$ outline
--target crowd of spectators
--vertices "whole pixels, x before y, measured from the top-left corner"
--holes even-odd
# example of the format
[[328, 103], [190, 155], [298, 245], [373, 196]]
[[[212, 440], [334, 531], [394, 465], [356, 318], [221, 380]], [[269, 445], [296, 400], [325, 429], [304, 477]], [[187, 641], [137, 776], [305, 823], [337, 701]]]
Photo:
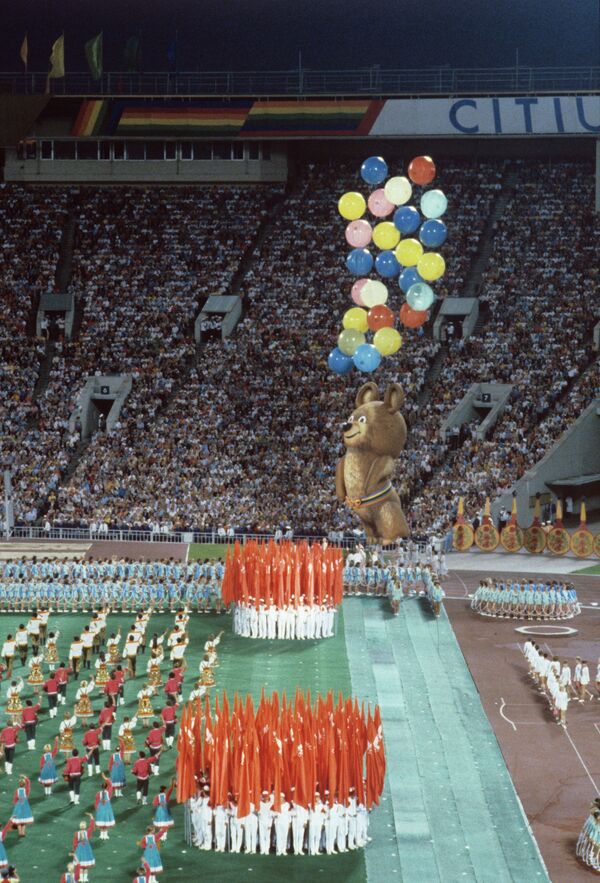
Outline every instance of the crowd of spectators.
[[[342, 313], [352, 305], [342, 222], [335, 208], [340, 193], [360, 187], [356, 167], [332, 162], [301, 166], [280, 210], [268, 216], [273, 198], [282, 199], [282, 190], [266, 186], [187, 188], [83, 188], [41, 199], [40, 210], [27, 216], [44, 229], [45, 252], [35, 284], [47, 291], [49, 266], [55, 267], [60, 214], [69, 198], [78, 224], [71, 285], [81, 300], [81, 318], [75, 340], [56, 343], [47, 390], [32, 407], [37, 361], [17, 358], [9, 389], [24, 404], [3, 422], [21, 421], [11, 436], [10, 456], [16, 457], [21, 518], [29, 518], [45, 498], [51, 505], [46, 517], [53, 525], [103, 524], [136, 527], [157, 523], [198, 530], [234, 525], [241, 530], [270, 531], [290, 525], [300, 534], [355, 527], [351, 513], [336, 503], [333, 490], [335, 464], [342, 451], [340, 425], [351, 409], [356, 387], [365, 375], [333, 376], [325, 362], [339, 332]], [[466, 495], [467, 511], [479, 512], [485, 498], [502, 492], [540, 458], [598, 390], [598, 367], [590, 367], [597, 269], [593, 260], [600, 227], [593, 213], [593, 172], [587, 165], [567, 164], [552, 166], [519, 163], [516, 188], [495, 227], [492, 255], [479, 289], [486, 318], [482, 331], [466, 340], [451, 340], [438, 378], [429, 389], [429, 368], [441, 350], [430, 329], [402, 329], [404, 344], [373, 376], [382, 391], [389, 380], [400, 381], [407, 397], [402, 410], [409, 425], [408, 443], [398, 465], [396, 482], [416, 532], [441, 531], [451, 523], [458, 495]], [[460, 294], [503, 181], [505, 163], [441, 162], [438, 183], [449, 195], [449, 239], [442, 248], [449, 271], [437, 290], [446, 297]], [[132, 373], [133, 386], [114, 429], [96, 433], [67, 484], [59, 483], [76, 440], [68, 426], [87, 376], [105, 373]], [[246, 311], [231, 339], [210, 341], [196, 354], [192, 322], [205, 295], [225, 293], [262, 219], [270, 221], [240, 285]], [[514, 384], [509, 404], [487, 439], [478, 440], [474, 425], [452, 450], [440, 428], [472, 383], [478, 381]], [[34, 408], [37, 454], [19, 446], [30, 428]], [[3, 292], [3, 303], [26, 304], [16, 283]], [[41, 342], [25, 334], [26, 314], [19, 333], [30, 354], [40, 351]], [[391, 284], [389, 305], [398, 311], [404, 296]], [[29, 191], [16, 192], [14, 200], [27, 200]], [[31, 281], [31, 267], [23, 266], [22, 277]], [[39, 456], [39, 469], [29, 466]]]

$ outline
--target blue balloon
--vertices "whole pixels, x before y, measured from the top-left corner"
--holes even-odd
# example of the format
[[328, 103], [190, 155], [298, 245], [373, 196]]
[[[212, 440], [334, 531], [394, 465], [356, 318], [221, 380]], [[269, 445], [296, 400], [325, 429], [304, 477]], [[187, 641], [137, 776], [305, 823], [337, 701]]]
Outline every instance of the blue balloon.
[[424, 246], [428, 248], [436, 248], [442, 245], [446, 239], [447, 235], [447, 227], [442, 221], [435, 219], [431, 219], [424, 222], [421, 227], [419, 233], [419, 239]]
[[424, 311], [429, 309], [435, 300], [435, 295], [431, 287], [427, 284], [423, 282], [417, 283], [410, 288], [406, 296], [406, 300], [408, 304], [413, 310], [420, 311]]
[[416, 231], [420, 225], [421, 221], [421, 216], [415, 207], [406, 205], [398, 208], [395, 212], [393, 217], [393, 221], [398, 230], [405, 235], [410, 234]]
[[382, 358], [381, 354], [374, 345], [365, 343], [360, 345], [356, 350], [352, 358], [355, 365], [361, 372], [368, 373], [376, 369], [379, 365]]
[[360, 276], [366, 276], [371, 270], [373, 266], [373, 258], [370, 252], [366, 249], [355, 248], [346, 258], [346, 265], [349, 271], [355, 275]]
[[371, 156], [362, 163], [360, 173], [364, 181], [370, 185], [378, 185], [384, 181], [388, 174], [388, 166], [383, 158], [378, 156]]
[[379, 253], [375, 260], [375, 267], [380, 276], [387, 278], [392, 278], [399, 275], [401, 267], [396, 257], [392, 251], [386, 250]]
[[402, 291], [406, 294], [413, 284], [424, 282], [423, 278], [420, 275], [415, 266], [404, 268], [399, 278], [399, 284]]
[[345, 354], [337, 347], [330, 352], [328, 359], [328, 367], [335, 373], [341, 375], [349, 373], [353, 367], [353, 361], [352, 357]]

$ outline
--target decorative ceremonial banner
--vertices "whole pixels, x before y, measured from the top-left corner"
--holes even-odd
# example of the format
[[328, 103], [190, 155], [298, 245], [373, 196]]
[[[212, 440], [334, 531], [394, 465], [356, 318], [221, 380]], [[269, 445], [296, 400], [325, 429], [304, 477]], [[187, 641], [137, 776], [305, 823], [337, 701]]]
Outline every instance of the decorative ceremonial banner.
[[594, 552], [599, 558], [600, 556], [600, 534], [597, 534], [594, 539]]
[[21, 46], [19, 55], [22, 62], [27, 69], [28, 63], [28, 35], [26, 34], [24, 38]]
[[371, 136], [398, 136], [455, 135], [470, 136], [493, 135], [587, 135], [600, 133], [600, 95], [587, 95], [484, 97], [393, 99], [386, 100], [370, 131]]
[[472, 546], [474, 538], [474, 533], [471, 525], [467, 523], [464, 514], [464, 499], [461, 495], [458, 502], [457, 517], [453, 530], [453, 547], [458, 551], [466, 551]]
[[546, 534], [544, 530], [540, 525], [532, 524], [531, 526], [523, 531], [523, 544], [526, 550], [533, 554], [541, 554], [546, 547]]
[[278, 136], [298, 134], [309, 135], [367, 135], [385, 102], [359, 99], [355, 100], [309, 99], [300, 101], [292, 100], [257, 101], [253, 104], [243, 129], [243, 134]]
[[517, 523], [517, 509], [516, 496], [513, 496], [512, 509], [510, 521], [503, 529], [500, 535], [501, 542], [504, 548], [510, 552], [517, 552], [523, 547], [523, 532]]
[[475, 542], [477, 547], [485, 551], [494, 551], [500, 543], [500, 537], [498, 532], [492, 521], [490, 513], [490, 499], [486, 498], [482, 523], [475, 532]]
[[579, 527], [571, 536], [570, 543], [571, 549], [576, 556], [582, 558], [591, 556], [594, 550], [594, 537], [587, 528], [587, 523], [586, 506], [584, 501], [581, 502], [580, 523]]
[[478, 548], [484, 551], [493, 551], [498, 547], [500, 540], [499, 533], [493, 524], [489, 522], [480, 525], [475, 532], [475, 542]]
[[547, 547], [552, 554], [557, 555], [566, 555], [570, 549], [570, 536], [567, 530], [563, 526], [562, 522], [563, 514], [561, 500], [557, 500], [556, 509], [556, 513], [554, 525], [547, 535]]

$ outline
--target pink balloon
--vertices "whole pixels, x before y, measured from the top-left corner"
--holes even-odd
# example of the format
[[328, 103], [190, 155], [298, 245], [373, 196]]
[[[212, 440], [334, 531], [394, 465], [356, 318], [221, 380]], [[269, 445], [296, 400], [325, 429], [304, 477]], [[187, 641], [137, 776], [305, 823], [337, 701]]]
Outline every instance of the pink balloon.
[[364, 220], [355, 220], [348, 224], [345, 231], [345, 237], [349, 245], [355, 248], [364, 248], [371, 242], [372, 236], [372, 228], [368, 221]]
[[396, 207], [393, 203], [389, 202], [385, 196], [384, 188], [380, 188], [372, 192], [368, 199], [368, 207], [371, 213], [376, 217], [385, 217], [389, 215], [394, 211]]
[[359, 306], [364, 307], [365, 305], [362, 300], [361, 295], [361, 291], [364, 286], [369, 280], [366, 278], [359, 278], [353, 285], [351, 291], [351, 295], [354, 302]]

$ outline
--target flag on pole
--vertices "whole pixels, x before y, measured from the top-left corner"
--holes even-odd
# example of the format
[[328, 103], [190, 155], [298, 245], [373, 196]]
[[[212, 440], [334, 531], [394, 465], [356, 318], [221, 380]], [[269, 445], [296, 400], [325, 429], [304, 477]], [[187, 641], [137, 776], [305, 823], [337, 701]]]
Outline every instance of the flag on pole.
[[26, 33], [22, 42], [19, 55], [21, 60], [27, 70], [28, 64], [28, 37]]
[[99, 34], [85, 43], [85, 53], [89, 68], [93, 79], [97, 80], [101, 78], [103, 69], [103, 32], [100, 32]]
[[139, 35], [132, 35], [127, 41], [124, 52], [124, 60], [127, 72], [133, 73], [137, 72], [141, 72], [141, 41]]
[[48, 74], [48, 78], [61, 78], [65, 76], [64, 45], [64, 33], [53, 43], [50, 58], [50, 70]]

